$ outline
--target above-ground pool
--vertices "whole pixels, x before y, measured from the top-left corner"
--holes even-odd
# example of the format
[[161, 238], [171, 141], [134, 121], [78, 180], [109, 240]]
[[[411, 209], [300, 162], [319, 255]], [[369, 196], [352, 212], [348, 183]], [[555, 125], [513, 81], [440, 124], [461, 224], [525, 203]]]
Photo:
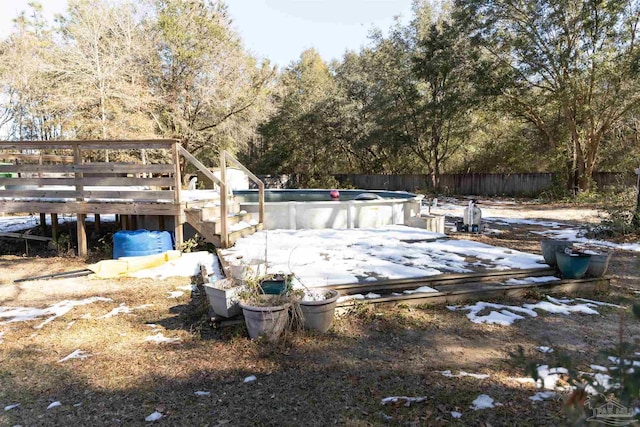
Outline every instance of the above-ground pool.
[[[394, 224], [407, 224], [410, 218], [419, 214], [421, 197], [411, 193], [390, 191], [362, 190], [339, 190], [339, 199], [331, 199], [330, 190], [300, 189], [302, 190], [265, 190], [265, 215], [264, 224], [266, 229], [306, 229], [375, 227]], [[254, 220], [258, 220], [258, 190], [235, 190], [234, 195], [241, 209], [251, 213]], [[381, 198], [370, 200], [355, 200], [364, 193], [369, 197], [377, 196]]]

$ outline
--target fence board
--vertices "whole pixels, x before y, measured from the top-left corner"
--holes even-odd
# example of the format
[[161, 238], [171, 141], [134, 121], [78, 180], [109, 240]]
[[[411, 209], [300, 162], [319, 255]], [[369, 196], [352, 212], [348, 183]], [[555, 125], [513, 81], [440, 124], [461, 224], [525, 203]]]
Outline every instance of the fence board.
[[[539, 195], [543, 192], [552, 189], [554, 182], [563, 182], [564, 178], [556, 174], [550, 173], [502, 173], [496, 174], [472, 173], [470, 174], [444, 174], [440, 176], [440, 187], [436, 192], [431, 184], [431, 176], [423, 174], [384, 175], [352, 174], [341, 174], [333, 176], [344, 186], [352, 186], [359, 189], [422, 192], [434, 192], [455, 195], [502, 196], [521, 196], [534, 197]], [[598, 190], [608, 186], [635, 186], [635, 174], [601, 172], [593, 175]], [[299, 175], [259, 176], [268, 188], [295, 188], [297, 183], [301, 181]]]

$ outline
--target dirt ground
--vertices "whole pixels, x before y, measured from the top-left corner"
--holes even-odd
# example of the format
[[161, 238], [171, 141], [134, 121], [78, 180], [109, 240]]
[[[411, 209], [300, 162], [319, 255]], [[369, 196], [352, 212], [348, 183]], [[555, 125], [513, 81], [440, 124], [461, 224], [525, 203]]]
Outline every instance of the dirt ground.
[[[560, 367], [559, 355], [566, 354], [577, 369], [588, 370], [590, 364], [602, 364], [619, 339], [620, 323], [627, 338], [638, 338], [640, 327], [628, 308], [640, 290], [639, 252], [616, 251], [610, 265], [611, 293], [593, 298], [623, 305], [628, 309], [599, 308], [601, 315], [559, 315], [545, 313], [504, 326], [471, 323], [462, 312], [453, 312], [441, 306], [376, 309], [363, 305], [337, 318], [331, 330], [326, 335], [297, 330], [277, 344], [248, 340], [244, 324], [214, 329], [208, 322], [208, 306], [201, 286], [174, 299], [169, 293], [198, 282], [192, 278], [98, 280], [92, 276], [13, 283], [14, 279], [86, 268], [85, 262], [70, 256], [50, 256], [48, 250], [33, 248], [31, 257], [24, 256], [16, 245], [12, 254], [5, 243], [0, 258], [0, 314], [9, 307], [47, 307], [64, 300], [77, 300], [93, 297], [111, 298], [76, 307], [38, 329], [43, 320], [0, 324], [0, 409], [19, 403], [18, 407], [0, 412], [0, 425], [49, 426], [72, 425], [148, 425], [144, 418], [157, 411], [163, 415], [155, 424], [177, 426], [196, 425], [200, 426], [451, 425], [564, 425], [564, 395], [550, 401], [533, 402], [529, 399], [536, 391], [534, 386], [513, 380], [528, 374], [510, 355], [522, 346], [530, 361]], [[537, 226], [512, 224], [497, 235], [462, 236], [490, 244], [540, 254], [539, 236], [531, 234]], [[490, 206], [486, 208], [513, 209], [514, 214], [536, 211], [534, 218], [582, 222], [587, 218], [598, 219], [593, 208], [562, 210], [557, 206]], [[479, 394], [488, 394], [501, 406], [475, 411], [469, 407]], [[391, 396], [426, 397], [423, 402], [382, 405], [382, 399]], [[437, 371], [488, 373], [486, 380], [469, 377], [447, 378]], [[146, 339], [157, 334], [180, 340], [173, 343], [157, 344]], [[125, 304], [131, 312], [104, 318], [108, 312]], [[60, 361], [76, 350], [86, 351], [87, 358]], [[534, 349], [541, 345], [553, 347], [555, 352], [547, 356]], [[534, 303], [545, 296], [532, 294], [525, 301]], [[452, 418], [452, 410], [463, 414], [459, 419]], [[46, 409], [56, 400], [62, 405]], [[252, 374], [257, 380], [244, 382]], [[506, 302], [520, 305], [524, 300]]]

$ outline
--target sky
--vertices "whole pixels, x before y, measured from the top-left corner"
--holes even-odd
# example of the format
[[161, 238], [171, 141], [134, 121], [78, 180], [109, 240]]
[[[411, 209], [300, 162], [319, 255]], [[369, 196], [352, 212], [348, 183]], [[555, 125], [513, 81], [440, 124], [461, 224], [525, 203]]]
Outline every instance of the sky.
[[[269, 58], [271, 62], [283, 67], [298, 59], [304, 49], [315, 48], [325, 60], [341, 59], [346, 50], [358, 50], [367, 43], [367, 36], [374, 27], [386, 31], [393, 24], [396, 16], [400, 16], [405, 24], [410, 19], [412, 0], [226, 0], [234, 27], [243, 39], [245, 47], [258, 58]], [[5, 36], [11, 31], [12, 21], [21, 10], [26, 10], [29, 0], [0, 0], [0, 38]], [[46, 16], [50, 19], [54, 14], [65, 12], [67, 0], [41, 0]]]

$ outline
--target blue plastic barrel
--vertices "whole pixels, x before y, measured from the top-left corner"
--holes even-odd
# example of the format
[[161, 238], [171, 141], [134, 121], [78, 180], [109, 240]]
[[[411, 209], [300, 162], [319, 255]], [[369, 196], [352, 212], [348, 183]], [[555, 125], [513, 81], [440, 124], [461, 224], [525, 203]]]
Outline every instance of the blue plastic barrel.
[[162, 253], [173, 249], [173, 241], [170, 233], [166, 231], [152, 231], [142, 229], [133, 231], [119, 231], [114, 234], [113, 239], [113, 258], [116, 259], [123, 257], [143, 256]]

